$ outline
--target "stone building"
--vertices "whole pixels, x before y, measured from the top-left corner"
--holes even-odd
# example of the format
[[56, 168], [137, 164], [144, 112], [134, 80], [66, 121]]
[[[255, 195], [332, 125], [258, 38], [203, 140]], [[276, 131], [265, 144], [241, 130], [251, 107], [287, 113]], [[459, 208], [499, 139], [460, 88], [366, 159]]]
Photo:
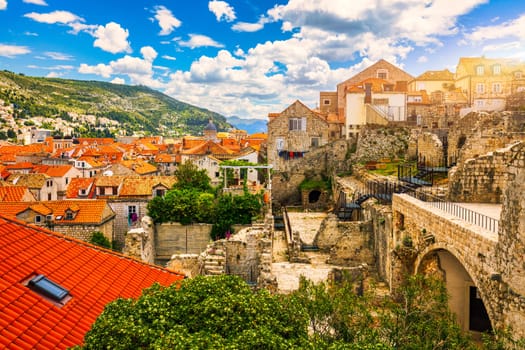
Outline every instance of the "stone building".
[[97, 231], [102, 232], [110, 242], [114, 240], [114, 225], [115, 213], [105, 200], [60, 200], [56, 201], [34, 202], [17, 202], [7, 203], [3, 209], [3, 214], [7, 217], [15, 218], [26, 223], [44, 227], [71, 237], [85, 241], [89, 241], [92, 237], [93, 232]]
[[347, 89], [367, 79], [373, 78], [385, 80], [389, 84], [394, 86], [399, 91], [407, 91], [407, 86], [409, 81], [413, 80], [413, 76], [383, 59], [379, 60], [379, 61], [367, 68], [350, 78], [342, 82], [337, 85], [337, 110], [339, 115], [347, 116]]
[[269, 115], [268, 130], [268, 163], [273, 165], [275, 170], [282, 170], [288, 167], [287, 163], [294, 162], [294, 160], [303, 158], [310, 151], [326, 144], [329, 140], [329, 131], [328, 122], [317, 113], [309, 108], [299, 101], [296, 101], [280, 113], [272, 113]]
[[468, 97], [468, 103], [473, 111], [501, 111], [505, 108], [507, 96], [516, 92], [525, 91], [525, 64], [514, 59], [504, 59], [500, 58], [492, 59], [487, 58], [483, 57], [461, 57], [456, 68], [455, 81], [455, 85]]

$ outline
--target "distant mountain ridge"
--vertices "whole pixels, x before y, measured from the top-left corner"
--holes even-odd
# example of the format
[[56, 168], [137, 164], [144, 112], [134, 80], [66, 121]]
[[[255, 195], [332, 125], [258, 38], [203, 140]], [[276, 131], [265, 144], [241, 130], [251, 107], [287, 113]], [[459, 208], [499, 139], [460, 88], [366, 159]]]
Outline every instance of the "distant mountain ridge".
[[199, 135], [211, 118], [219, 131], [228, 130], [231, 126], [223, 115], [179, 101], [160, 92], [144, 86], [130, 86], [97, 81], [87, 81], [53, 78], [30, 77], [7, 71], [0, 71], [0, 99], [4, 100], [5, 104], [13, 104], [15, 108], [15, 118], [28, 119], [39, 116], [43, 117], [69, 119], [68, 113], [73, 113], [107, 118], [119, 122], [119, 126], [129, 134], [139, 132], [146, 134], [170, 136], [179, 136], [187, 134]]
[[238, 129], [246, 130], [248, 134], [261, 133], [267, 133], [267, 121], [259, 119], [245, 119], [234, 116], [230, 117], [226, 117], [227, 121]]

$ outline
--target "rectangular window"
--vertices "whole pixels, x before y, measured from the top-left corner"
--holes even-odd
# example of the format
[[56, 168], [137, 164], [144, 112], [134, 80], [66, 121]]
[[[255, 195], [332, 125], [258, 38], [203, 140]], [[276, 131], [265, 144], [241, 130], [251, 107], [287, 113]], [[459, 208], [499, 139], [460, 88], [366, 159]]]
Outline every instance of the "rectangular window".
[[128, 206], [128, 214], [136, 214], [137, 212], [137, 207], [133, 205], [132, 206]]
[[164, 196], [165, 192], [165, 190], [163, 189], [156, 189], [155, 194], [155, 196], [160, 197]]
[[330, 105], [331, 104], [329, 99], [324, 99], [323, 102], [324, 105]]
[[306, 129], [306, 118], [290, 118], [289, 121], [289, 130], [292, 131], [305, 131]]
[[483, 100], [478, 100], [476, 102], [476, 106], [479, 108], [481, 108], [485, 105], [484, 104]]
[[42, 222], [42, 216], [38, 215], [36, 215], [35, 218], [35, 223], [37, 223], [37, 224]]
[[388, 70], [384, 69], [378, 69], [377, 72], [377, 78], [386, 80], [387, 78], [388, 80]]
[[501, 67], [498, 63], [497, 65], [494, 65], [493, 68], [493, 74], [496, 75], [500, 75], [501, 73]]
[[479, 93], [483, 93], [485, 92], [484, 85], [483, 83], [478, 83], [476, 86], [476, 92]]
[[492, 86], [492, 92], [495, 93], [501, 93], [501, 84], [499, 83], [493, 83]]
[[484, 75], [484, 67], [480, 65], [481, 66], [477, 66], [476, 69], [476, 74], [479, 75]]
[[521, 79], [522, 77], [522, 72], [518, 71], [514, 73], [515, 78], [517, 79]]
[[62, 302], [67, 301], [66, 298], [69, 294], [69, 291], [60, 285], [50, 280], [43, 275], [37, 275], [28, 282], [28, 287], [34, 291], [46, 297], [51, 299], [55, 302]]
[[48, 196], [48, 201], [51, 201], [52, 199], [52, 194], [50, 193], [48, 193], [47, 198]]
[[311, 147], [319, 147], [319, 137], [312, 137], [311, 140]]
[[47, 180], [46, 183], [47, 188], [48, 187], [52, 187], [53, 183], [52, 180]]

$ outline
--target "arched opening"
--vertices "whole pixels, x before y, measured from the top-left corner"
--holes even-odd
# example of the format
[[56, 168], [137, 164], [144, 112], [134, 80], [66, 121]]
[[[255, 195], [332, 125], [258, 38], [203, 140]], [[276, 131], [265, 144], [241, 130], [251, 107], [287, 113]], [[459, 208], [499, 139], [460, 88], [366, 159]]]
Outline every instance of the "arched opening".
[[443, 279], [445, 283], [449, 297], [449, 306], [452, 312], [456, 314], [457, 320], [464, 331], [479, 332], [486, 332], [492, 330], [492, 325], [483, 301], [477, 287], [467, 271], [459, 260], [447, 250], [436, 250], [425, 255], [418, 267], [418, 273], [435, 276]]
[[309, 192], [308, 197], [308, 202], [311, 204], [317, 203], [319, 200], [321, 196], [321, 192], [318, 190], [313, 190]]

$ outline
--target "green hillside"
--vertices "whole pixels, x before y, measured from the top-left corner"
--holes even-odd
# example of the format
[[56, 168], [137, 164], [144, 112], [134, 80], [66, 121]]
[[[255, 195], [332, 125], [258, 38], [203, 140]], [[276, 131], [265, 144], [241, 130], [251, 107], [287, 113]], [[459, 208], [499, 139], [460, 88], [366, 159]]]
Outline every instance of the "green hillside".
[[198, 135], [211, 118], [219, 130], [225, 130], [231, 127], [227, 122], [225, 117], [217, 113], [181, 102], [168, 96], [144, 86], [129, 86], [96, 81], [85, 81], [50, 78], [31, 77], [6, 71], [0, 71], [0, 99], [4, 100], [6, 104], [15, 104], [15, 119], [28, 119], [39, 116], [66, 120], [71, 121], [68, 111], [83, 115], [94, 115], [98, 117], [105, 117], [119, 122], [119, 128], [129, 135], [135, 132], [142, 132], [148, 134], [177, 136], [187, 134]]

